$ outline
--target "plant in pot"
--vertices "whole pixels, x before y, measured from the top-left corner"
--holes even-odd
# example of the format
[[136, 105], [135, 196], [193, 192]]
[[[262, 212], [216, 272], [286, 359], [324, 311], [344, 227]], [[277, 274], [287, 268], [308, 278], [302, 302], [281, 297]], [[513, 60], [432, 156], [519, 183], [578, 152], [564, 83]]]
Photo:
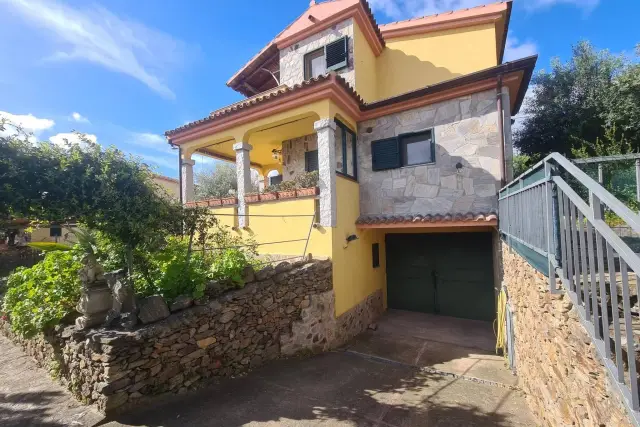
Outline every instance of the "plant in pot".
[[279, 184], [279, 190], [277, 193], [279, 199], [287, 199], [296, 197], [296, 183], [293, 181], [284, 181]]
[[319, 194], [318, 182], [319, 180], [319, 175], [318, 171], [312, 171], [297, 176], [295, 180], [298, 188], [297, 190], [297, 194], [299, 197], [306, 196], [311, 196]]
[[267, 187], [266, 187], [260, 195], [260, 200], [263, 201], [270, 201], [275, 200], [278, 198], [277, 193], [278, 189], [277, 185], [271, 185]]
[[221, 199], [222, 205], [234, 205], [238, 203], [237, 198], [234, 196], [230, 196]]
[[250, 192], [252, 193], [246, 193], [244, 197], [246, 203], [254, 203], [259, 201], [260, 200], [260, 196], [259, 193], [255, 192]]

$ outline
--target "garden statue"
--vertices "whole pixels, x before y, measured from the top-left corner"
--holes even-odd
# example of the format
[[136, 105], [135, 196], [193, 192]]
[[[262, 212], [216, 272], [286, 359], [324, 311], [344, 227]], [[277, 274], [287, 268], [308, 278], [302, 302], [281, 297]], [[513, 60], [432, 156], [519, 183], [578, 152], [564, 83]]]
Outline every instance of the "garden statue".
[[80, 269], [79, 274], [82, 287], [82, 295], [75, 309], [83, 315], [76, 319], [76, 326], [80, 329], [85, 329], [102, 324], [104, 321], [108, 312], [113, 306], [112, 301], [111, 292], [105, 278], [103, 269], [93, 255], [86, 255], [83, 261], [85, 265]]
[[119, 318], [119, 322], [122, 327], [126, 329], [131, 329], [137, 324], [137, 307], [133, 288], [130, 283], [126, 278], [126, 269], [121, 269], [112, 272], [106, 273], [105, 276], [112, 295], [112, 308], [108, 311], [105, 322], [105, 326], [111, 326], [115, 320]]

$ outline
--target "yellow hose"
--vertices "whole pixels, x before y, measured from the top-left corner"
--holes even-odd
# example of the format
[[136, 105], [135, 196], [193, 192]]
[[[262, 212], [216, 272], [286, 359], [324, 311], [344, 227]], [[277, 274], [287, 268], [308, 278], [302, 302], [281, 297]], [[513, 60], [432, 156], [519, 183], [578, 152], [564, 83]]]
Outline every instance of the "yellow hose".
[[507, 300], [507, 296], [505, 291], [503, 288], [498, 295], [497, 308], [497, 318], [494, 322], [494, 333], [496, 336], [496, 354], [499, 354], [499, 351], [502, 350], [503, 355], [508, 361], [508, 355], [506, 346], [507, 340], [506, 320]]

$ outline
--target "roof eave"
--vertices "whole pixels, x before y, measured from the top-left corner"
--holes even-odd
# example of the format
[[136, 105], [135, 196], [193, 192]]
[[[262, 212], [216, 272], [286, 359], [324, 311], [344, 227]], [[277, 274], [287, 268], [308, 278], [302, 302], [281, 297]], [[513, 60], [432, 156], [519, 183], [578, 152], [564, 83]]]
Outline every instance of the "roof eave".
[[507, 0], [507, 7], [505, 21], [505, 25], [503, 35], [501, 48], [498, 60], [498, 64], [502, 64], [504, 58], [504, 54], [506, 49], [506, 44], [507, 40], [510, 21], [512, 10], [512, 0]]

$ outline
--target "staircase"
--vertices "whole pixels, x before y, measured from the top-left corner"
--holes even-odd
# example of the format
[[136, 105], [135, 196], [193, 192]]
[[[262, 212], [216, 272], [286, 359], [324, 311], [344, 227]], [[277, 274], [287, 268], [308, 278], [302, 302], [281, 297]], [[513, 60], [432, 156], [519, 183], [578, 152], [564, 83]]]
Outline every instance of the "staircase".
[[640, 271], [640, 257], [612, 229], [605, 221], [605, 215], [617, 215], [636, 233], [640, 233], [640, 216], [633, 212], [600, 185], [563, 156], [553, 153], [503, 188], [499, 194], [499, 230], [504, 243], [519, 254], [537, 270], [547, 276], [549, 291], [553, 294], [566, 293], [577, 310], [581, 323], [587, 331], [601, 361], [610, 376], [612, 387], [624, 403], [632, 423], [640, 427], [640, 411], [636, 349], [640, 344], [632, 331], [640, 329], [638, 314], [638, 275]]

